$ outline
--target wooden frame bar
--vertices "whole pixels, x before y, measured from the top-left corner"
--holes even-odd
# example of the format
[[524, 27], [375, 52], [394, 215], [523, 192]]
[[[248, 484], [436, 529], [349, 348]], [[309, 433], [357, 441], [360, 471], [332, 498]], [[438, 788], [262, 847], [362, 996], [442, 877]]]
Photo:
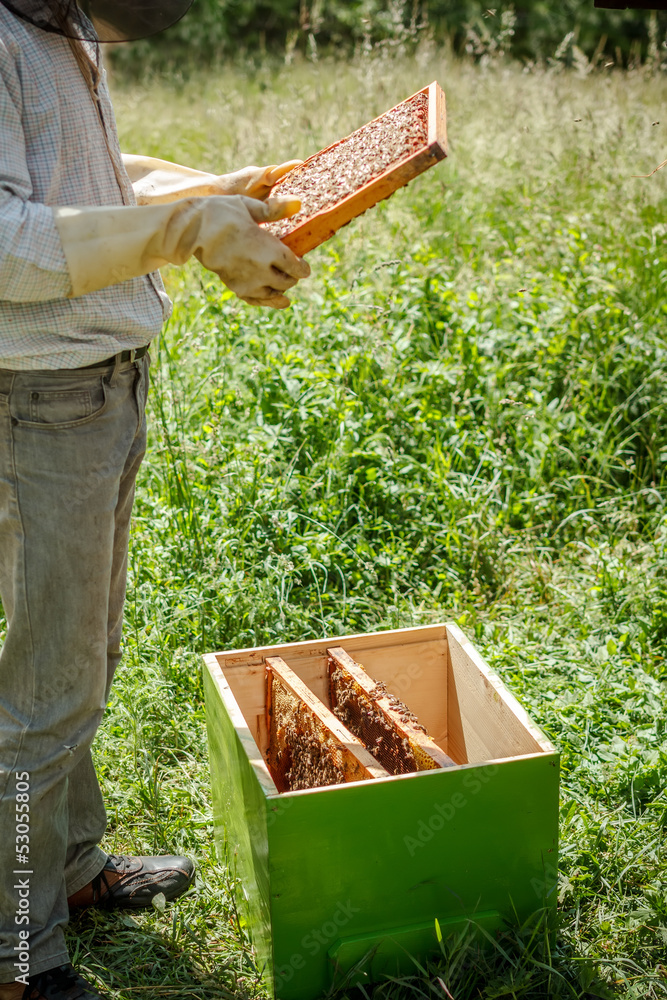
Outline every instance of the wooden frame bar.
[[417, 771], [454, 767], [456, 762], [435, 743], [427, 734], [396, 708], [390, 695], [375, 692], [378, 683], [341, 647], [328, 648], [331, 701], [332, 708], [335, 712], [335, 693], [331, 678], [334, 670], [339, 669], [372, 704], [396, 733], [399, 740], [406, 740], [414, 756]]
[[[276, 681], [286, 688], [306, 713], [311, 728], [315, 733], [319, 743], [337, 753], [343, 768], [345, 782], [390, 777], [388, 773], [364, 746], [312, 692], [279, 656], [266, 657], [267, 679], [267, 696], [266, 700], [267, 726], [271, 734], [274, 729], [274, 695], [273, 686]], [[270, 739], [268, 762], [277, 785], [283, 781], [272, 746], [274, 740]]]

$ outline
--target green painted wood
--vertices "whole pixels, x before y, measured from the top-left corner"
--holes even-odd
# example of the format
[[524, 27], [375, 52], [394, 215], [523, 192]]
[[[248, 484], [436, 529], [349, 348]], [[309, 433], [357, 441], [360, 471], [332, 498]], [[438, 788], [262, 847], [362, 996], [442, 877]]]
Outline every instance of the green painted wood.
[[[219, 857], [239, 878], [242, 886], [238, 901], [240, 913], [250, 929], [259, 967], [266, 969], [268, 982], [273, 963], [270, 915], [270, 898], [268, 857], [267, 797], [251, 765], [247, 750], [223, 702], [217, 680], [210, 667], [206, 664], [204, 683], [210, 763], [215, 840]], [[273, 813], [271, 823], [276, 821]]]
[[[393, 930], [390, 937], [385, 933], [373, 933], [338, 940], [329, 950], [328, 955], [332, 968], [332, 974], [337, 982], [346, 974], [345, 986], [357, 986], [379, 981], [382, 977], [415, 974], [416, 966], [413, 957], [436, 953], [438, 948], [435, 920], [431, 919], [426, 923]], [[454, 918], [439, 922], [443, 941], [453, 936], [460, 940], [482, 939], [485, 934], [493, 934], [502, 923], [500, 915], [494, 911], [476, 914], [474, 921], [467, 918]]]
[[558, 755], [542, 754], [489, 765], [478, 765], [281, 795], [281, 813], [269, 829], [269, 873], [276, 996], [283, 1000], [304, 1000], [320, 996], [332, 983], [332, 968], [328, 953], [340, 942], [369, 933], [391, 932], [437, 919], [443, 922], [493, 911], [510, 921], [523, 920], [540, 907], [555, 904], [557, 841]]
[[546, 905], [554, 912], [557, 861], [558, 755], [551, 751], [411, 775], [277, 795], [258, 757], [257, 749], [228, 691], [215, 657], [208, 657], [205, 682], [216, 840], [223, 858], [226, 844], [243, 889], [238, 905], [250, 928], [258, 960], [268, 986], [279, 1000], [316, 1000], [335, 979], [375, 948], [375, 959], [368, 963], [368, 983], [392, 970], [405, 970], [406, 950], [420, 960], [438, 950], [433, 926], [436, 916], [445, 934], [477, 920], [488, 932], [526, 918]]

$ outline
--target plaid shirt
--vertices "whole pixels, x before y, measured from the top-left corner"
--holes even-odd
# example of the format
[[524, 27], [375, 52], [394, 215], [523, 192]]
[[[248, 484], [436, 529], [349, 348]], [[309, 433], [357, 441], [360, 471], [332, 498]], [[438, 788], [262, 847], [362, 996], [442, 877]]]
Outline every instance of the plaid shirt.
[[101, 119], [68, 41], [21, 21], [0, 4], [0, 367], [16, 370], [75, 368], [99, 361], [120, 351], [148, 344], [158, 333], [171, 307], [158, 274], [135, 279], [70, 300], [71, 284], [62, 245], [49, 206], [115, 206], [135, 203], [133, 191], [122, 163], [115, 123], [105, 77], [99, 87]]

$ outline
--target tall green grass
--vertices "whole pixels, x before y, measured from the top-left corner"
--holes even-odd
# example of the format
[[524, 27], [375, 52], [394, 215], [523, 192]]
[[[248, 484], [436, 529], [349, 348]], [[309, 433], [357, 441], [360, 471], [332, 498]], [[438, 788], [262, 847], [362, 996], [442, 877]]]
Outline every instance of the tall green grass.
[[213, 75], [127, 87], [114, 79], [115, 102], [125, 148], [215, 170], [308, 155], [437, 77], [448, 94], [450, 159], [309, 255], [314, 275], [297, 289], [288, 313], [265, 313], [240, 305], [212, 276], [193, 266], [166, 274], [177, 308], [154, 353], [150, 455], [141, 472], [132, 547], [124, 663], [96, 751], [110, 812], [109, 851], [190, 851], [200, 864], [200, 892], [162, 913], [79, 919], [71, 940], [81, 963], [124, 997], [263, 997], [245, 929], [237, 923], [231, 877], [213, 856], [199, 654], [204, 651], [456, 618], [563, 752], [560, 924], [555, 944], [539, 923], [510, 930], [496, 952], [479, 955], [465, 942], [436, 966], [376, 988], [376, 998], [661, 997], [667, 995], [666, 783], [667, 520], [664, 513], [667, 446], [665, 251], [667, 170], [639, 180], [665, 158], [667, 80], [644, 72], [532, 72], [501, 64], [482, 70], [425, 46], [411, 59], [370, 54], [347, 64], [298, 62], [289, 67], [229, 68]]

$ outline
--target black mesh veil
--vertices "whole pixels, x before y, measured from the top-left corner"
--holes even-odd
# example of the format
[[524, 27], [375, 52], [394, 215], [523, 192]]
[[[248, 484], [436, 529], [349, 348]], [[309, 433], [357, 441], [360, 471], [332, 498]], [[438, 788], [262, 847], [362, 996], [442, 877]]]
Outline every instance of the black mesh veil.
[[20, 0], [0, 0], [3, 6], [20, 18], [43, 30], [69, 37], [99, 42], [118, 42], [135, 40], [153, 35], [169, 27], [182, 18], [194, 0], [78, 0]]

